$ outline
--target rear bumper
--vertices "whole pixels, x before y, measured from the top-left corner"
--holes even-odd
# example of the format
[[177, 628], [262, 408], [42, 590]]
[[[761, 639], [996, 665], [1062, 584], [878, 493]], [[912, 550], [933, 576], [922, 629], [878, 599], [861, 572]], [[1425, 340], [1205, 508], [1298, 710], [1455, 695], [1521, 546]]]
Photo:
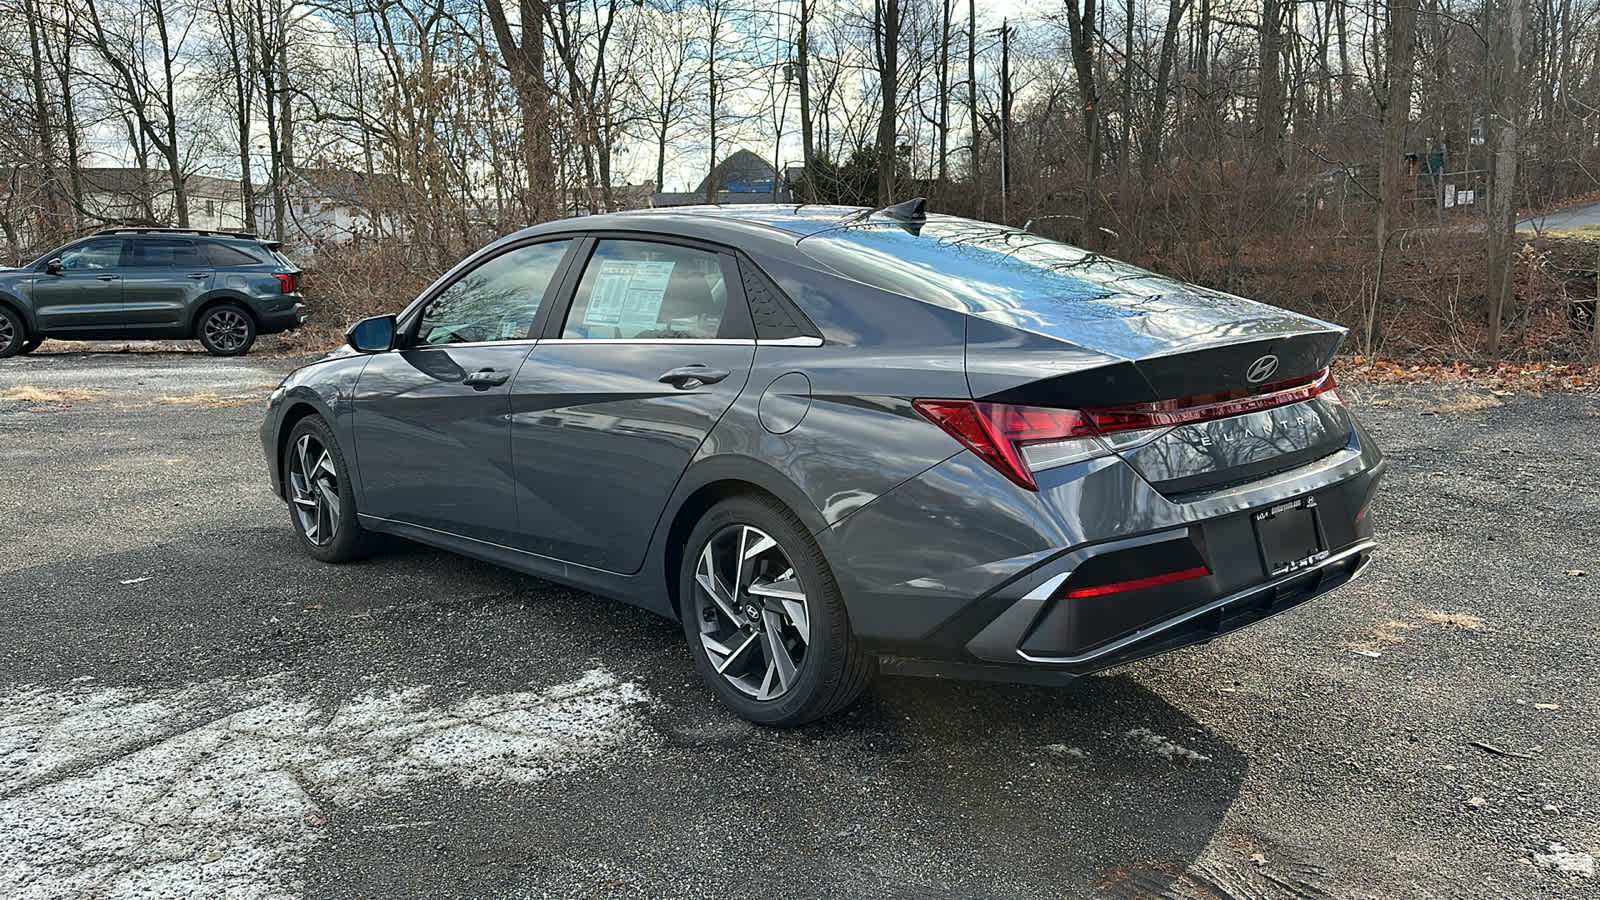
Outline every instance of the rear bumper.
[[307, 320], [308, 312], [304, 303], [296, 302], [288, 309], [265, 312], [258, 312], [259, 324], [259, 333], [269, 334], [292, 330], [301, 326]]
[[[885, 504], [819, 535], [832, 562], [837, 553], [846, 563], [836, 566], [853, 624], [864, 643], [882, 657], [884, 672], [1056, 684], [1102, 669], [1215, 638], [1302, 604], [1351, 582], [1368, 566], [1376, 546], [1367, 510], [1386, 465], [1379, 452], [1358, 428], [1344, 450], [1266, 479], [1198, 494], [1164, 496], [1120, 460], [1101, 460], [1056, 471], [1034, 495], [993, 483], [984, 464], [957, 458], [908, 484]], [[1299, 562], [1291, 572], [1270, 567], [1252, 515], [1262, 509], [1314, 497], [1322, 552]], [[1200, 574], [1111, 593], [1084, 595], [1083, 587], [1140, 581], [1182, 571]]]

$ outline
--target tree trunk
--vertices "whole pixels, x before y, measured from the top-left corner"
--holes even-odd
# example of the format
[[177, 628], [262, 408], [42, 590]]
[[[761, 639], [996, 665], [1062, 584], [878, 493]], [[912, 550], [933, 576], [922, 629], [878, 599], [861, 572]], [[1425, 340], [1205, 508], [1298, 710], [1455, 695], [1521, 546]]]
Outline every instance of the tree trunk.
[[1515, 242], [1515, 195], [1518, 167], [1518, 118], [1522, 113], [1524, 90], [1522, 44], [1527, 12], [1527, 0], [1507, 0], [1490, 73], [1491, 87], [1489, 94], [1493, 110], [1494, 150], [1490, 188], [1490, 219], [1488, 225], [1488, 354], [1492, 359], [1499, 356], [1504, 312], [1512, 300], [1512, 255]]
[[981, 176], [980, 118], [977, 100], [976, 61], [976, 0], [969, 0], [968, 7], [969, 19], [967, 57], [968, 100], [970, 123], [971, 182], [973, 186], [978, 217], [983, 218], [985, 214], [984, 191]]
[[878, 175], [877, 196], [879, 206], [893, 203], [896, 190], [896, 160], [898, 73], [898, 49], [900, 33], [900, 0], [877, 0], [875, 8], [878, 14], [878, 57], [881, 91], [881, 101], [877, 136], [878, 158]]
[[1260, 159], [1273, 174], [1281, 172], [1283, 167], [1282, 142], [1284, 91], [1281, 69], [1281, 57], [1283, 45], [1282, 25], [1284, 0], [1263, 0], [1262, 7], [1260, 52], [1260, 77], [1258, 107], [1258, 151]]
[[1382, 113], [1383, 129], [1380, 165], [1379, 203], [1375, 227], [1377, 262], [1371, 300], [1367, 305], [1364, 327], [1363, 352], [1370, 357], [1381, 338], [1381, 304], [1386, 261], [1393, 230], [1400, 208], [1405, 142], [1409, 120], [1418, 0], [1391, 0], [1384, 75], [1387, 85]]
[[1073, 60], [1079, 87], [1084, 132], [1085, 178], [1081, 241], [1087, 244], [1097, 232], [1098, 183], [1100, 172], [1100, 118], [1094, 56], [1098, 37], [1096, 0], [1068, 0], [1066, 7]]

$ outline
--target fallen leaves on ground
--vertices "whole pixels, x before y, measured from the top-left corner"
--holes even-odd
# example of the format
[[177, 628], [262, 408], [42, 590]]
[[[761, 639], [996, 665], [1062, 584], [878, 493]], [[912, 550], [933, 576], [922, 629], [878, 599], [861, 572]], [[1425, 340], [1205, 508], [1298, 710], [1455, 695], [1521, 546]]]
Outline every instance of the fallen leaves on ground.
[[1483, 364], [1408, 362], [1380, 358], [1371, 359], [1355, 356], [1336, 360], [1335, 373], [1339, 381], [1349, 383], [1401, 384], [1418, 383], [1465, 383], [1480, 387], [1521, 393], [1578, 392], [1600, 391], [1600, 367], [1573, 364], [1504, 362]]

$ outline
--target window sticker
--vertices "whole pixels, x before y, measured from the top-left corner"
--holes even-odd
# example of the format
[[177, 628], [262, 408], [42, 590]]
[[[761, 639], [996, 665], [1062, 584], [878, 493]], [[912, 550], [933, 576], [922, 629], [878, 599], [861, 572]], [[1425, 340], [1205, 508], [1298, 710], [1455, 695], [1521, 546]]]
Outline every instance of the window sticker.
[[582, 324], [586, 327], [614, 327], [625, 336], [656, 328], [668, 285], [675, 266], [673, 261], [643, 261], [608, 259], [600, 262]]

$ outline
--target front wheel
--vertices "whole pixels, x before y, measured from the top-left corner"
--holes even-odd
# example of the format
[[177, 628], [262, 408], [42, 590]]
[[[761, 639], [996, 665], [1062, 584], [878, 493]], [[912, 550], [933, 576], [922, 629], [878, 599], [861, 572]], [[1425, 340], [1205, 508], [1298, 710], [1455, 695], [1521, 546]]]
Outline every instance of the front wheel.
[[207, 351], [216, 356], [237, 356], [248, 352], [256, 337], [256, 326], [249, 312], [240, 306], [231, 303], [216, 306], [209, 309], [202, 315], [197, 328], [199, 340]]
[[6, 358], [22, 353], [29, 352], [32, 348], [28, 347], [29, 341], [26, 325], [18, 314], [4, 306], [0, 306], [0, 359]]
[[291, 518], [302, 545], [311, 556], [324, 562], [337, 563], [352, 561], [368, 555], [376, 547], [377, 537], [359, 524], [346, 461], [328, 425], [320, 416], [311, 415], [298, 422], [291, 433], [286, 447], [283, 468]]
[[680, 614], [696, 666], [719, 697], [740, 716], [759, 724], [785, 727], [798, 726], [844, 709], [862, 693], [876, 672], [876, 659], [862, 650], [852, 633], [837, 585], [820, 550], [793, 513], [771, 498], [751, 495], [727, 499], [708, 510], [689, 537], [680, 575]]

